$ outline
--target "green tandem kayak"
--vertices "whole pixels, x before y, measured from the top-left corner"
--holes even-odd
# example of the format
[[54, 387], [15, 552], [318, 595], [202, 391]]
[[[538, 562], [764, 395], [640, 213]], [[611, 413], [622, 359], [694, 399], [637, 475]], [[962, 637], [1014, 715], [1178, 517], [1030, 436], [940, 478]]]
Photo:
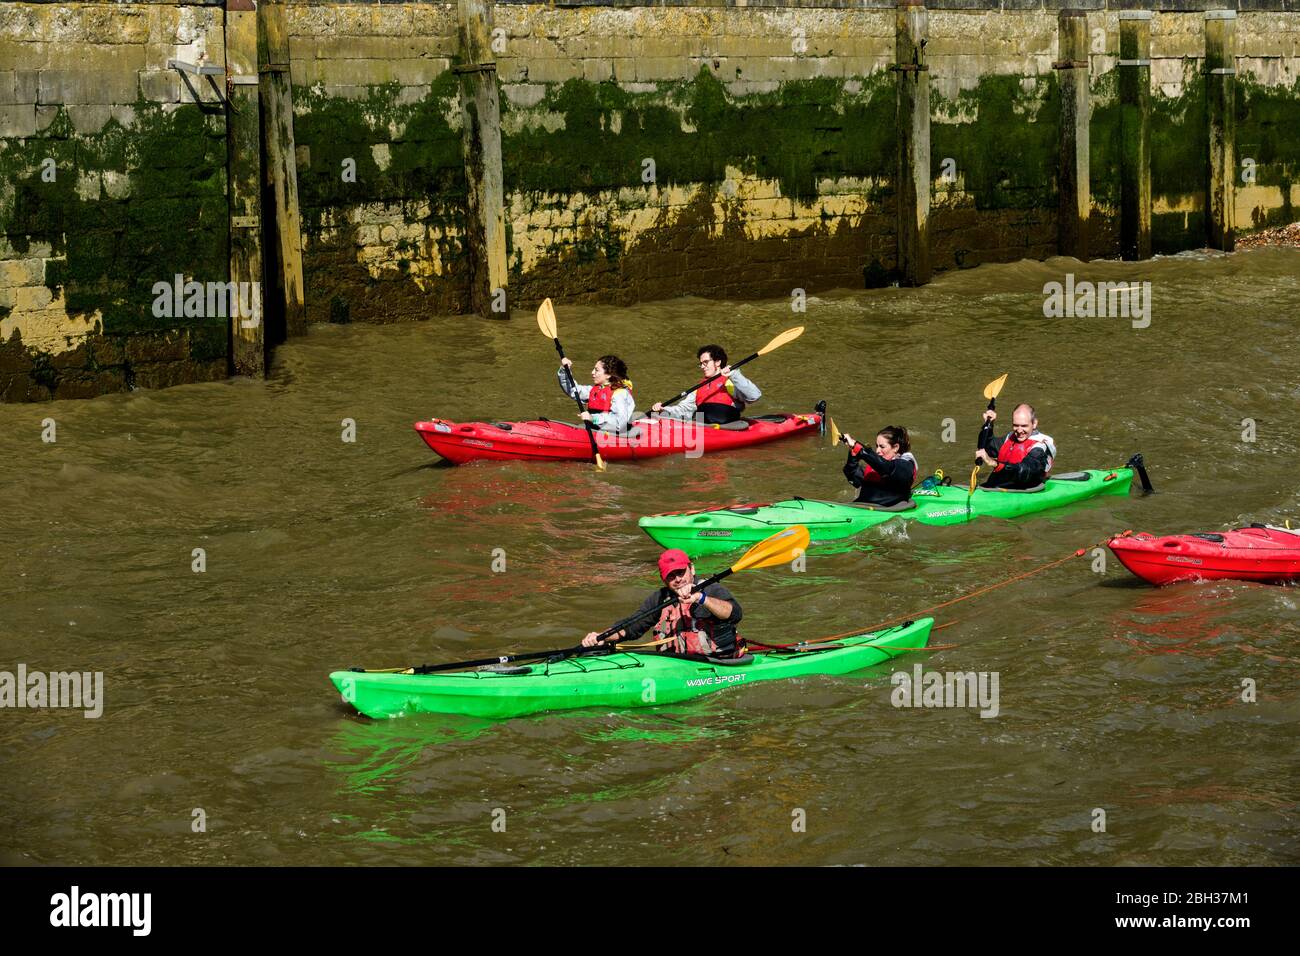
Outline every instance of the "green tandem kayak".
[[639, 518], [639, 526], [663, 548], [679, 548], [692, 557], [723, 552], [752, 545], [786, 526], [803, 525], [809, 529], [813, 544], [850, 538], [869, 528], [897, 518], [929, 525], [954, 525], [981, 517], [1011, 518], [1055, 508], [1105, 494], [1127, 494], [1135, 472], [1127, 467], [1108, 471], [1088, 470], [1050, 478], [1039, 491], [1008, 491], [978, 488], [968, 502], [968, 488], [953, 486], [941, 487], [931, 494], [914, 491], [915, 508], [903, 511], [876, 510], [864, 505], [797, 498], [763, 505], [736, 505], [701, 511], [663, 514]]
[[922, 618], [885, 630], [838, 639], [817, 650], [754, 651], [750, 663], [711, 663], [651, 653], [617, 652], [530, 665], [522, 675], [479, 671], [426, 674], [334, 672], [329, 677], [345, 700], [367, 717], [385, 718], [414, 713], [442, 713], [501, 719], [548, 711], [593, 707], [632, 708], [675, 703], [759, 681], [818, 675], [846, 674], [888, 661], [902, 653], [926, 647], [934, 619]]

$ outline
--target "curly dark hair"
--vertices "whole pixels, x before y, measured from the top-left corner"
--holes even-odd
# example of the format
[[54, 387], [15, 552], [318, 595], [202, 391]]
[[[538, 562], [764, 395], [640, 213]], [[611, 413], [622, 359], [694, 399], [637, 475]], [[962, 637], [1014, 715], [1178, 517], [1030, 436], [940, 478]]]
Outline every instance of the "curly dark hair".
[[608, 354], [597, 359], [610, 377], [610, 384], [614, 389], [625, 388], [631, 390], [631, 386], [627, 383], [628, 371], [626, 363], [616, 355]]

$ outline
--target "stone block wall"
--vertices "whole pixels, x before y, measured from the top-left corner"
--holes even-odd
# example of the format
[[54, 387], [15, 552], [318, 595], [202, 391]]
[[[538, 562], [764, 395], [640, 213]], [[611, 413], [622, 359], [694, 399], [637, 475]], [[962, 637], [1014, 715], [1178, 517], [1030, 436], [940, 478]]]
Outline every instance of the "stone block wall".
[[[181, 273], [188, 279], [225, 281], [227, 270], [226, 148], [224, 113], [197, 104], [167, 62], [173, 58], [223, 61], [221, 9], [169, 4], [0, 4], [0, 400], [15, 401], [88, 396], [135, 386], [155, 387], [226, 376], [226, 322], [154, 315], [152, 285]], [[219, 94], [199, 86], [199, 98], [215, 106]]]
[[[656, 4], [497, 2], [492, 46], [498, 77], [510, 300], [521, 310], [541, 300], [623, 303], [684, 295], [742, 298], [886, 284], [895, 273], [895, 10], [887, 0], [682, 1]], [[153, 284], [175, 277], [222, 282], [229, 271], [225, 109], [219, 84], [168, 68], [169, 59], [224, 64], [224, 10], [218, 2], [18, 3], [0, 1], [0, 400], [42, 399], [214, 378], [226, 375], [229, 333], [224, 318], [155, 316]], [[470, 311], [470, 285], [456, 3], [311, 1], [289, 3], [287, 17], [308, 321], [407, 321]], [[1057, 225], [1059, 0], [931, 0], [927, 51], [931, 87], [932, 259], [936, 270], [1054, 255]], [[1241, 0], [1237, 28], [1237, 156], [1252, 163], [1236, 186], [1239, 230], [1294, 221], [1300, 186], [1300, 14], [1289, 0]], [[1152, 24], [1152, 179], [1156, 252], [1204, 244], [1206, 146], [1203, 13], [1213, 0], [1162, 0]], [[1118, 11], [1131, 0], [1080, 0], [1090, 34], [1092, 253], [1118, 255]]]

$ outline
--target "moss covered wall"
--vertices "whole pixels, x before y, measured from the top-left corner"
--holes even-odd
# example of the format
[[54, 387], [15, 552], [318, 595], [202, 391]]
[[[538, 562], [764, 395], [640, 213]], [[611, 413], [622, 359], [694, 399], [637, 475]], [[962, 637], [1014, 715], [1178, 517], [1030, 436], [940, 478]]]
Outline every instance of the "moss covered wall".
[[[882, 0], [737, 7], [733, 2], [684, 2], [666, 5], [498, 3], [494, 9], [511, 299], [522, 308], [540, 299], [621, 303], [689, 294], [740, 298], [888, 283], [895, 267], [894, 9]], [[216, 89], [167, 68], [169, 58], [223, 64], [224, 13], [219, 5], [164, 3], [0, 3], [0, 400], [40, 399], [211, 378], [226, 374], [225, 320], [154, 317], [151, 285], [179, 273], [203, 281], [227, 278], [225, 115]], [[308, 317], [313, 322], [392, 321], [468, 312], [469, 291], [455, 3], [359, 2], [289, 3], [288, 22]], [[932, 256], [937, 270], [1055, 254], [1058, 150], [1057, 16], [1046, 6], [942, 0], [930, 13]], [[1239, 230], [1294, 220], [1300, 186], [1300, 14], [1284, 11], [1289, 0], [1256, 0], [1238, 19], [1237, 155], [1254, 163], [1236, 193]], [[1203, 14], [1166, 8], [1152, 24], [1152, 166], [1154, 247], [1169, 252], [1203, 244], [1206, 147]], [[1121, 1], [1087, 0], [1093, 97], [1091, 140], [1094, 256], [1117, 255], [1118, 158], [1114, 79]], [[40, 162], [54, 158], [58, 178], [43, 183]], [[1193, 8], [1200, 0], [1166, 0], [1165, 7]]]
[[223, 281], [228, 277], [225, 114], [182, 99], [179, 78], [165, 64], [173, 56], [222, 58], [220, 10], [169, 5], [0, 4], [0, 400], [14, 401], [86, 396], [133, 387], [154, 387], [226, 376], [226, 321], [193, 317], [159, 318], [153, 314], [153, 284], [181, 273], [188, 279]]

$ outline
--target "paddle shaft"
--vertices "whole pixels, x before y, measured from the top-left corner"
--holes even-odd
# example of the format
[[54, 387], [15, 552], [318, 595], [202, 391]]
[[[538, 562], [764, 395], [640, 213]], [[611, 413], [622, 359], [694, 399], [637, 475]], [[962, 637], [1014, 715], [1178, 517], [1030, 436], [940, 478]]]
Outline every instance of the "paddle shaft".
[[[558, 337], [554, 337], [553, 342], [561, 361], [575, 401], [580, 412], [586, 411], [583, 401], [576, 394], [576, 383], [570, 370], [563, 366], [563, 361], [565, 357], [564, 351]], [[599, 460], [599, 451], [595, 437], [592, 423], [589, 419], [584, 421], [594, 460]]]
[[[687, 397], [695, 391], [722, 376], [722, 372], [709, 377], [670, 399], [661, 403], [662, 406], [666, 407], [679, 401]], [[734, 371], [742, 366], [759, 357], [759, 353], [756, 352], [738, 362], [731, 365], [731, 370]]]
[[[983, 437], [986, 430], [991, 432], [994, 424], [990, 421], [983, 421], [977, 437], [977, 453], [983, 446]], [[987, 408], [990, 410], [995, 410], [996, 401], [996, 397], [990, 399]], [[979, 464], [979, 459], [976, 457], [976, 463]]]
[[[568, 657], [591, 651], [589, 647], [579, 645], [575, 647], [523, 653], [466, 661], [432, 665], [422, 665], [411, 669], [414, 674], [427, 674], [522, 661], [543, 659], [557, 656]], [[652, 608], [641, 611], [619, 622], [599, 635], [598, 642], [643, 618], [658, 612], [680, 598], [674, 595]], [[728, 568], [696, 584], [691, 591], [700, 591], [732, 574], [732, 569]]]

